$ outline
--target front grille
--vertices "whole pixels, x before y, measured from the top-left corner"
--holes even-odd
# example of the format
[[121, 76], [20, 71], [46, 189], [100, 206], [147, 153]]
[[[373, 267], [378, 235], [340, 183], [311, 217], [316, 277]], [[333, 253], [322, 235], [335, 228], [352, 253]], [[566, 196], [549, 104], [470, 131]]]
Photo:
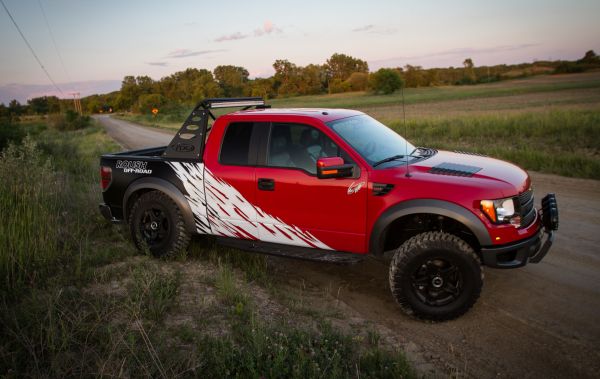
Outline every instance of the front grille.
[[528, 227], [533, 222], [535, 218], [536, 210], [534, 206], [534, 199], [533, 190], [529, 189], [518, 196], [519, 208], [519, 213], [521, 217], [521, 228]]

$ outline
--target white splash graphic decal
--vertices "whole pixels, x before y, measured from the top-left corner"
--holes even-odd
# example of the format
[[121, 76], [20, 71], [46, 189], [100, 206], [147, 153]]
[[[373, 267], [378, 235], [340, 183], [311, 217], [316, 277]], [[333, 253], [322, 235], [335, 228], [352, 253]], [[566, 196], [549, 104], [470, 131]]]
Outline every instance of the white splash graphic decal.
[[190, 205], [195, 221], [197, 232], [203, 234], [211, 234], [211, 229], [206, 212], [206, 202], [203, 181], [203, 169], [204, 165], [200, 163], [193, 163], [167, 162], [174, 170], [178, 178], [182, 181], [187, 193], [186, 198]]
[[247, 201], [234, 187], [214, 175], [200, 163], [168, 162], [182, 182], [188, 194], [185, 196], [189, 203], [194, 214], [198, 233], [210, 234], [284, 244], [331, 250], [329, 246], [320, 241], [309, 232], [292, 225], [288, 225], [280, 219], [263, 211], [263, 210]]

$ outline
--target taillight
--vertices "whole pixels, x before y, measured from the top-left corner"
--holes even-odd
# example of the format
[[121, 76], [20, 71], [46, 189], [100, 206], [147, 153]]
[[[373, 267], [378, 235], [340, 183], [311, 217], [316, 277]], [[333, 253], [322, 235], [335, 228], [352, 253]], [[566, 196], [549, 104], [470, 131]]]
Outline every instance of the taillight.
[[101, 166], [100, 171], [101, 180], [101, 184], [102, 190], [106, 190], [109, 186], [112, 180], [112, 171], [111, 167], [105, 166]]

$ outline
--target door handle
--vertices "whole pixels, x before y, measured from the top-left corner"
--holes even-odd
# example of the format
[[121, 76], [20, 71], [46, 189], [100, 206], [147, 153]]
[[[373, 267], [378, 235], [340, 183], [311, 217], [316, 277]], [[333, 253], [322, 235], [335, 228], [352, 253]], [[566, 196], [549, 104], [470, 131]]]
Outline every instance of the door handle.
[[275, 187], [275, 183], [274, 179], [264, 178], [259, 178], [258, 181], [258, 188], [259, 190], [270, 191], [274, 191]]

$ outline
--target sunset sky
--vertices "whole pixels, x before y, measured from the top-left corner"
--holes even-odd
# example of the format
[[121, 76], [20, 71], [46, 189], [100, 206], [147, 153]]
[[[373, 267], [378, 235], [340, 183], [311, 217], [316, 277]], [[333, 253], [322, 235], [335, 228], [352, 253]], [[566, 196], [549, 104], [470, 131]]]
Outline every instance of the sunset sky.
[[[253, 77], [266, 77], [273, 73], [272, 63], [277, 59], [287, 59], [299, 65], [322, 63], [335, 52], [344, 53], [366, 60], [371, 70], [409, 64], [427, 67], [460, 66], [465, 58], [471, 57], [476, 65], [528, 62], [536, 60], [580, 58], [588, 50], [593, 49], [600, 54], [600, 1], [512, 1], [349, 1], [182, 1], [2, 0], [11, 13], [40, 60], [63, 92], [76, 91], [86, 94], [116, 90], [124, 75], [147, 75], [157, 79], [188, 67], [212, 69], [221, 64], [245, 66]], [[0, 6], [0, 102], [7, 103], [13, 96], [22, 101], [31, 96], [58, 94], [31, 53], [4, 9]]]

